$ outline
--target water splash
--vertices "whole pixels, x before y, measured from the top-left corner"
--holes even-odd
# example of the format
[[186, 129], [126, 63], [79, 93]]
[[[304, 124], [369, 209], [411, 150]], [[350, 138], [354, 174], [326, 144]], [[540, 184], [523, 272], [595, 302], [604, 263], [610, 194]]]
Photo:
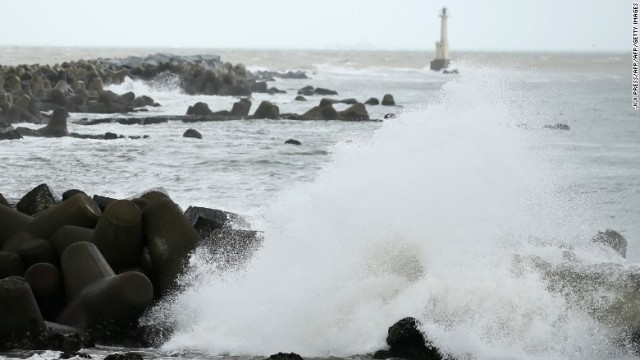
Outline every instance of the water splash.
[[535, 165], [535, 157], [528, 151], [526, 130], [516, 126], [522, 120], [513, 114], [510, 82], [518, 81], [515, 74], [459, 67], [464, 76], [444, 86], [440, 101], [423, 109], [406, 110], [399, 119], [386, 123], [369, 142], [340, 143], [334, 150], [334, 160], [312, 184], [303, 184], [286, 192], [268, 209], [263, 248], [241, 272], [222, 272], [204, 256], [192, 256], [189, 274], [183, 279], [186, 289], [156, 307], [146, 320], [171, 322], [178, 331], [163, 347], [168, 350], [199, 350], [215, 354], [266, 355], [281, 351], [294, 351], [306, 356], [345, 356], [370, 352], [383, 348], [387, 327], [404, 316], [418, 317], [434, 344], [457, 359], [592, 359], [625, 357], [627, 351], [616, 344], [615, 335], [557, 293], [551, 292], [541, 272], [528, 262], [519, 262], [516, 255], [531, 256], [546, 252], [551, 258], [562, 252], [568, 230], [557, 228], [553, 238], [540, 247], [537, 239], [550, 237], [549, 221], [563, 208], [561, 199], [550, 197], [550, 183]]

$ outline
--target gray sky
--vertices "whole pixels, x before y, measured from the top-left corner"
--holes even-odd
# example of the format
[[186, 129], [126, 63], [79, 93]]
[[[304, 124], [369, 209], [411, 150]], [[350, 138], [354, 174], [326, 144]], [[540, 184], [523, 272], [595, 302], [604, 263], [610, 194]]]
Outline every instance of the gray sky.
[[439, 35], [439, 19], [436, 14], [443, 5], [449, 7], [449, 40], [451, 50], [626, 50], [631, 48], [631, 1], [580, 0], [485, 0], [325, 0], [321, 1], [289, 0], [182, 0], [178, 1], [158, 0], [0, 0], [0, 45], [188, 47], [232, 48], [399, 49], [432, 50]]

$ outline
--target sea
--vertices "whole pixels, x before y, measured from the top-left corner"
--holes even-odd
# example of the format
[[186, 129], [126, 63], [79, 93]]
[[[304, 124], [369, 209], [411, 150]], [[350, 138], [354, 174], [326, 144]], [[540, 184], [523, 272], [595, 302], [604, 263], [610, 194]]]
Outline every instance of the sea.
[[[129, 198], [150, 189], [162, 188], [184, 209], [192, 205], [238, 212], [265, 236], [261, 247], [242, 268], [223, 269], [205, 251], [195, 250], [181, 280], [184, 289], [162, 300], [144, 315], [144, 323], [171, 324], [176, 332], [158, 349], [95, 348], [82, 350], [98, 360], [115, 351], [135, 351], [150, 359], [261, 359], [277, 352], [295, 352], [306, 358], [370, 359], [375, 351], [386, 347], [387, 328], [403, 317], [414, 316], [431, 343], [452, 359], [638, 359], [637, 347], [629, 340], [628, 330], [640, 324], [640, 277], [619, 275], [640, 273], [640, 112], [632, 108], [631, 53], [596, 52], [452, 52], [452, 66], [459, 74], [443, 74], [429, 70], [432, 51], [396, 51], [102, 48], [55, 48], [1, 47], [0, 64], [51, 64], [78, 59], [123, 57], [164, 52], [179, 54], [219, 54], [223, 62], [244, 63], [249, 70], [304, 71], [309, 79], [278, 79], [269, 83], [286, 94], [252, 94], [253, 111], [262, 99], [276, 103], [282, 112], [302, 113], [319, 103], [321, 96], [309, 96], [307, 102], [294, 101], [298, 89], [308, 85], [336, 90], [336, 99], [355, 98], [362, 102], [392, 93], [397, 106], [366, 106], [371, 117], [381, 122], [242, 120], [184, 123], [179, 121], [150, 125], [79, 125], [78, 121], [105, 115], [71, 113], [68, 131], [89, 134], [149, 135], [146, 139], [95, 140], [71, 138], [30, 138], [0, 142], [0, 192], [14, 201], [41, 183], [47, 183], [58, 197], [69, 188], [116, 198]], [[150, 96], [162, 106], [129, 116], [184, 115], [188, 107], [202, 100], [213, 110], [229, 110], [237, 97], [191, 96], [179, 91], [177, 80], [169, 77], [151, 83], [129, 79], [107, 89]], [[591, 240], [598, 230], [616, 229], [628, 242], [627, 258]], [[0, 355], [5, 358], [55, 359], [61, 354], [54, 351], [16, 351]], [[202, 133], [201, 140], [181, 136], [190, 127]], [[568, 125], [569, 131], [547, 127], [556, 124]], [[300, 140], [301, 146], [284, 144], [287, 139]]]

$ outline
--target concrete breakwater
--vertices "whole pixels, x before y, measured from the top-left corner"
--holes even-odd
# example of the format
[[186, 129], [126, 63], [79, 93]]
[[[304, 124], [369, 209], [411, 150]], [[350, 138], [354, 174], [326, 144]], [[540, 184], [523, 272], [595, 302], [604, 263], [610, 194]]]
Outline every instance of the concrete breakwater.
[[[231, 110], [211, 111], [208, 107], [197, 104], [186, 115], [193, 115], [188, 121], [209, 121], [250, 118], [271, 119], [370, 121], [366, 106], [381, 105], [396, 106], [392, 95], [385, 94], [382, 102], [375, 98], [370, 99], [363, 103], [355, 99], [340, 99], [326, 98], [303, 114], [281, 113], [278, 107], [264, 100], [250, 117], [251, 93], [277, 94], [285, 92], [267, 85], [276, 78], [292, 79], [309, 79], [304, 72], [259, 72], [253, 74], [242, 64], [223, 63], [217, 55], [176, 56], [169, 54], [157, 54], [144, 57], [130, 57], [122, 59], [103, 59], [71, 61], [53, 65], [38, 65], [0, 66], [0, 123], [9, 124], [24, 122], [47, 125], [53, 117], [48, 113], [60, 107], [69, 113], [108, 114], [125, 114], [146, 111], [148, 107], [162, 106], [146, 95], [129, 92], [120, 95], [106, 89], [108, 85], [121, 84], [127, 77], [145, 81], [161, 81], [169, 77], [177, 79], [176, 85], [184, 92], [191, 95], [239, 96], [246, 98]], [[305, 101], [304, 95], [338, 96], [338, 91], [307, 86], [298, 91], [297, 101]], [[332, 106], [337, 103], [350, 104], [350, 108], [337, 112]], [[0, 136], [5, 139], [20, 138], [16, 134]]]
[[31, 349], [51, 349], [72, 352], [97, 342], [149, 346], [162, 339], [171, 330], [138, 326], [138, 319], [154, 302], [168, 295], [178, 287], [177, 282], [190, 253], [202, 245], [225, 260], [220, 266], [241, 266], [261, 244], [260, 232], [247, 230], [249, 225], [238, 215], [220, 210], [192, 207], [185, 212], [162, 191], [150, 191], [130, 199], [114, 199], [98, 196], [90, 197], [77, 189], [65, 192], [61, 201], [57, 202], [47, 184], [41, 184], [28, 193], [13, 206], [0, 195], [0, 314], [0, 351], [14, 348]]

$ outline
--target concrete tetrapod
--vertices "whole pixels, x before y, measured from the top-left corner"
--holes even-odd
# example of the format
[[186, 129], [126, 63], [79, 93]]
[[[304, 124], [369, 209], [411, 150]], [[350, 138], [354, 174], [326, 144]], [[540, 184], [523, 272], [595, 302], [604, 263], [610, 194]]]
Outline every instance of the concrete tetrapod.
[[90, 241], [95, 244], [114, 271], [118, 273], [127, 269], [138, 268], [144, 246], [142, 234], [142, 213], [136, 204], [131, 201], [125, 200], [117, 200], [109, 203], [97, 224]]
[[0, 320], [0, 339], [17, 338], [28, 335], [37, 336], [45, 330], [45, 324], [30, 287], [25, 279], [17, 276], [13, 276], [0, 280]]
[[101, 211], [94, 201], [86, 195], [80, 193], [73, 196], [67, 200], [55, 206], [38, 213], [28, 225], [28, 231], [37, 237], [49, 240], [54, 233], [61, 227], [65, 225], [73, 225], [91, 228], [95, 226], [101, 215]]
[[81, 242], [69, 246], [61, 256], [61, 266], [69, 304], [58, 318], [58, 322], [66, 325], [75, 326], [81, 329], [111, 329], [126, 326], [136, 320], [151, 303], [153, 296], [153, 287], [148, 278], [138, 271], [130, 271], [115, 275], [113, 271], [94, 244], [87, 242]]
[[44, 319], [49, 321], [53, 321], [63, 308], [65, 303], [63, 287], [62, 286], [62, 277], [60, 272], [57, 267], [49, 263], [38, 263], [29, 267], [25, 273], [24, 276], [30, 285], [37, 303]]
[[190, 223], [178, 205], [169, 199], [152, 202], [145, 210], [143, 214], [144, 233], [153, 268], [154, 278], [154, 285], [158, 296], [161, 296], [174, 285], [175, 280], [182, 271], [189, 254], [202, 240], [200, 236]]
[[32, 219], [32, 217], [22, 213], [12, 208], [5, 206], [0, 206], [0, 224], [3, 224], [0, 227], [0, 248], [3, 247], [5, 242], [9, 240], [14, 234], [25, 229], [27, 225]]

